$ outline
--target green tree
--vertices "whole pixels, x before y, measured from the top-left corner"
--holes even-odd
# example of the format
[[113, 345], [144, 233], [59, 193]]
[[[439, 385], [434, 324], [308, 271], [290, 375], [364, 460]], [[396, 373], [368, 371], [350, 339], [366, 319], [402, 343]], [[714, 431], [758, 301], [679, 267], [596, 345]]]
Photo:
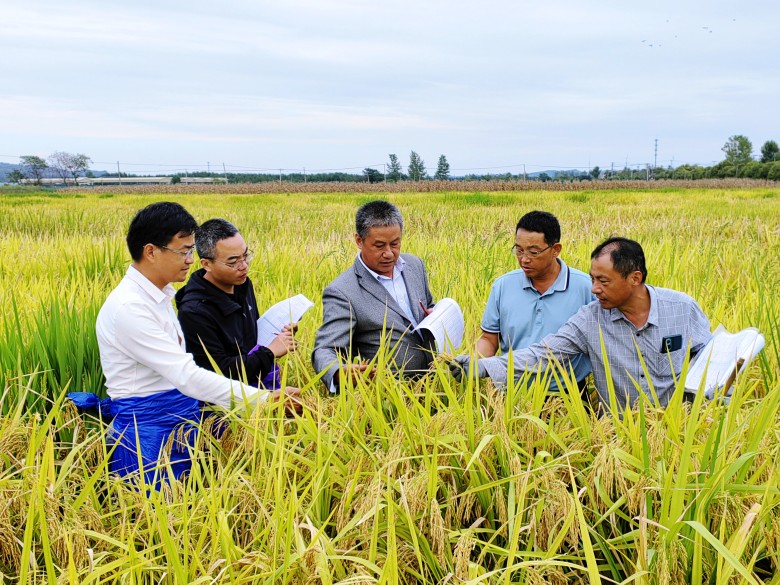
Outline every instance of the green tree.
[[732, 135], [727, 141], [721, 149], [726, 155], [725, 162], [735, 166], [744, 165], [752, 160], [752, 143], [745, 135]]
[[7, 174], [7, 180], [9, 183], [18, 184], [25, 180], [26, 177], [22, 171], [18, 169], [14, 169]]
[[447, 160], [445, 155], [441, 154], [439, 158], [436, 172], [433, 179], [440, 180], [450, 180], [450, 166]]
[[20, 156], [20, 163], [24, 170], [25, 176], [37, 185], [41, 185], [41, 180], [45, 172], [50, 167], [42, 157], [31, 155]]
[[363, 171], [363, 176], [367, 182], [372, 183], [381, 183], [384, 179], [384, 175], [377, 170], [373, 168], [365, 168]]
[[741, 166], [740, 165], [738, 173], [740, 177], [749, 178], [758, 178], [759, 173], [762, 165], [756, 161], [751, 161]]
[[428, 176], [424, 162], [421, 158], [415, 151], [411, 151], [410, 156], [410, 160], [408, 168], [408, 175], [410, 180], [417, 181], [423, 180]]
[[773, 140], [767, 140], [761, 148], [761, 157], [760, 162], [764, 163], [773, 162], [780, 159], [780, 148], [777, 142]]
[[768, 180], [780, 181], [780, 161], [772, 162], [767, 176]]
[[400, 162], [395, 154], [389, 154], [389, 163], [387, 169], [387, 178], [389, 181], [396, 182], [402, 179], [402, 167]]
[[599, 167], [595, 166], [590, 172], [592, 179], [596, 180], [599, 178], [601, 171]]
[[91, 162], [91, 158], [83, 154], [73, 154], [65, 152], [56, 152], [49, 156], [49, 162], [50, 166], [63, 180], [66, 184], [70, 178], [75, 183], [78, 176], [86, 172]]

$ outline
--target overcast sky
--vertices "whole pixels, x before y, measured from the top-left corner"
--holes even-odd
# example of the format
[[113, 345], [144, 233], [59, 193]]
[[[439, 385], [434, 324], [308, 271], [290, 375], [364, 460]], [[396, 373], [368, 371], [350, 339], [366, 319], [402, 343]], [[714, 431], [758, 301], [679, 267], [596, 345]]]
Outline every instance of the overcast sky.
[[386, 162], [388, 153], [396, 153], [405, 167], [410, 150], [419, 152], [431, 172], [440, 154], [445, 154], [455, 175], [494, 166], [493, 172], [532, 172], [548, 168], [640, 165], [654, 161], [654, 140], [658, 138], [658, 164], [711, 163], [723, 159], [721, 148], [731, 134], [747, 134], [757, 153], [766, 139], [780, 140], [780, 3], [770, 0], [661, 0], [643, 3], [621, 0], [473, 1], [410, 1], [288, 0], [277, 2], [135, 0], [131, 2], [4, 0], [0, 14], [0, 162], [18, 162], [19, 154], [47, 155], [56, 150], [85, 153], [94, 160], [93, 168], [134, 172], [201, 170], [279, 169], [356, 169]]

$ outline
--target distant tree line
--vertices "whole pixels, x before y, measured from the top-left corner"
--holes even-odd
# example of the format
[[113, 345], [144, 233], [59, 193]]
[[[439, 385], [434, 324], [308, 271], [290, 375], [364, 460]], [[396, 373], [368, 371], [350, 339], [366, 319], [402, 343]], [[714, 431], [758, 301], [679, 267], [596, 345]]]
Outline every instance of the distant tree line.
[[[681, 179], [690, 180], [737, 177], [780, 181], [780, 148], [775, 140], [767, 140], [760, 149], [760, 157], [754, 157], [752, 142], [745, 135], [732, 135], [721, 148], [725, 156], [724, 160], [712, 166], [690, 165], [655, 167], [649, 164], [644, 167], [605, 170], [597, 166], [589, 170], [568, 170], [544, 172], [532, 175], [507, 173], [467, 174], [461, 177], [451, 177], [449, 161], [443, 153], [439, 157], [435, 173], [431, 177], [421, 156], [413, 149], [409, 155], [409, 161], [405, 172], [396, 154], [390, 154], [382, 172], [375, 168], [366, 167], [360, 174], [342, 172], [240, 173], [189, 172], [171, 175], [175, 184], [185, 177], [225, 177], [229, 183], [312, 182], [366, 182], [370, 183], [435, 180], [439, 181], [454, 180], [513, 180], [554, 181], [565, 182], [599, 180], [646, 180]], [[66, 185], [81, 176], [93, 176], [88, 167], [92, 161], [87, 155], [56, 152], [46, 158], [30, 155], [21, 156], [19, 167], [7, 173], [7, 180], [12, 183], [27, 181], [40, 185], [44, 178], [59, 177]], [[133, 177], [138, 175], [123, 173], [102, 173], [106, 177]]]

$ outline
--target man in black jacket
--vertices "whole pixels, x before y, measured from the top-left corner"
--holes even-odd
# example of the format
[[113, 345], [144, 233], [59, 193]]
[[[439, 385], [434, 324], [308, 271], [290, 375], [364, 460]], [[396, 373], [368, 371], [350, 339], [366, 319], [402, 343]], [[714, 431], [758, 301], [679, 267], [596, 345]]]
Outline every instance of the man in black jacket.
[[191, 352], [198, 366], [214, 370], [212, 359], [222, 374], [236, 380], [243, 379], [245, 371], [247, 382], [276, 390], [280, 385], [279, 372], [274, 360], [295, 350], [296, 344], [291, 327], [287, 327], [266, 347], [257, 345], [257, 322], [259, 314], [252, 284], [247, 274], [252, 252], [235, 226], [225, 219], [211, 219], [202, 224], [195, 232], [195, 244], [202, 268], [191, 275], [188, 283], [175, 295], [178, 316], [184, 335], [187, 351]]

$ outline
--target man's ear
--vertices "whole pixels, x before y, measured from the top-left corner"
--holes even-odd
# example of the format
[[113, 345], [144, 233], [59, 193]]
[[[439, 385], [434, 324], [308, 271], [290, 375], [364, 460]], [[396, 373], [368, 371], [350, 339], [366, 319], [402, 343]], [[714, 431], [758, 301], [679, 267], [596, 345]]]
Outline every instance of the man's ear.
[[363, 245], [363, 241], [359, 234], [355, 232], [354, 236], [355, 242], [359, 249], [362, 249]]
[[552, 247], [554, 254], [556, 257], [561, 254], [562, 246], [560, 242], [557, 243], [553, 244]]
[[630, 274], [629, 278], [631, 282], [632, 285], [637, 286], [641, 284], [642, 284], [642, 273], [639, 271], [635, 271]]
[[159, 252], [156, 246], [150, 243], [144, 245], [142, 252], [142, 258], [148, 260], [146, 261], [155, 262], [155, 255]]

